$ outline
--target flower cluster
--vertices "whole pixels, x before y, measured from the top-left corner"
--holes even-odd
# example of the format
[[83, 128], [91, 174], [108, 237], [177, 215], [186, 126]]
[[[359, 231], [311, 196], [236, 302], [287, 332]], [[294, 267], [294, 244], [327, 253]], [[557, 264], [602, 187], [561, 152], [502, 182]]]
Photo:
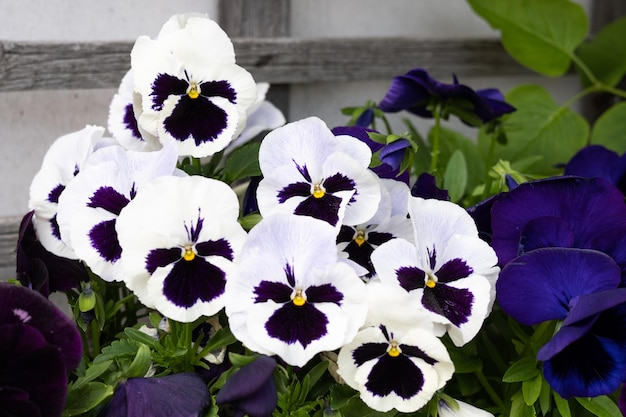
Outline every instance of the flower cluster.
[[[31, 185], [29, 209], [19, 230], [16, 281], [0, 284], [0, 350], [8, 360], [0, 365], [0, 414], [23, 416], [251, 416], [438, 416], [615, 415], [626, 408], [626, 392], [615, 402], [626, 377], [626, 157], [599, 145], [580, 147], [561, 160], [558, 175], [547, 175], [542, 161], [528, 158], [515, 129], [529, 110], [523, 100], [508, 100], [496, 89], [474, 90], [453, 78], [453, 84], [441, 83], [419, 67], [395, 78], [381, 101], [343, 110], [352, 120], [332, 129], [316, 116], [287, 123], [281, 112], [264, 98], [269, 86], [258, 82], [236, 62], [233, 45], [224, 31], [206, 15], [173, 15], [155, 38], [139, 37], [131, 53], [131, 65], [110, 105], [108, 130], [94, 125], [56, 139]], [[408, 119], [406, 133], [392, 133], [388, 117], [401, 111], [436, 121], [425, 140]], [[475, 142], [441, 125], [452, 116], [480, 131]], [[68, 317], [46, 298], [52, 292], [65, 292], [74, 317]]]

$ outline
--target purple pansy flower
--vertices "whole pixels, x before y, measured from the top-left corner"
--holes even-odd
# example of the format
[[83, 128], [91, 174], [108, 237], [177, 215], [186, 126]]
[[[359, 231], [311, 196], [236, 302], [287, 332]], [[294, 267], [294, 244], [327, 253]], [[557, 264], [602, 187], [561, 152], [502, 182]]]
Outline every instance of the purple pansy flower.
[[395, 112], [406, 110], [419, 116], [429, 118], [433, 117], [432, 108], [436, 105], [442, 105], [443, 115], [454, 114], [467, 124], [474, 125], [479, 125], [493, 120], [505, 114], [513, 112], [515, 108], [505, 102], [500, 92], [494, 89], [479, 90], [475, 91], [466, 85], [459, 84], [455, 75], [452, 84], [441, 83], [430, 76], [426, 70], [418, 68], [394, 78], [386, 95], [379, 104], [379, 108], [385, 112]]
[[415, 197], [420, 197], [426, 199], [436, 199], [446, 201], [450, 200], [449, 196], [448, 191], [444, 189], [440, 189], [436, 184], [436, 180], [434, 176], [428, 173], [421, 173], [414, 184], [411, 188], [411, 195]]
[[290, 123], [271, 132], [264, 139], [259, 150], [259, 164], [264, 177], [258, 187], [257, 198], [260, 211], [263, 216], [275, 213], [286, 213], [313, 217], [325, 221], [337, 228], [342, 224], [354, 225], [368, 220], [376, 212], [380, 198], [380, 189], [375, 175], [367, 169], [371, 160], [371, 152], [367, 146], [353, 137], [345, 136], [335, 137], [322, 120], [314, 117]]
[[620, 156], [616, 153], [600, 145], [592, 145], [584, 148], [577, 152], [569, 161], [565, 169], [565, 175], [571, 175], [585, 177], [598, 177], [603, 178], [609, 181], [626, 194], [626, 154]]
[[198, 417], [210, 403], [210, 394], [204, 381], [198, 374], [190, 373], [182, 373], [159, 377], [131, 378], [119, 384], [112, 399], [97, 417], [141, 417], [145, 416], [158, 417]]
[[180, 155], [191, 155], [195, 157], [209, 156], [225, 148], [244, 128], [248, 110], [256, 100], [256, 85], [251, 75], [243, 68], [235, 64], [233, 45], [227, 35], [216, 23], [205, 16], [193, 14], [173, 16], [164, 26], [155, 40], [143, 36], [138, 38], [131, 53], [131, 66], [133, 73], [135, 90], [141, 97], [142, 111], [138, 118], [139, 127], [162, 140], [171, 137], [177, 141]]
[[23, 218], [19, 230], [16, 254], [17, 279], [25, 286], [33, 289], [48, 297], [50, 293], [58, 291], [66, 291], [79, 286], [80, 282], [90, 280], [85, 267], [79, 261], [57, 256], [46, 250], [36, 236], [32, 220], [34, 212], [30, 211]]
[[252, 362], [244, 366], [232, 375], [228, 379], [216, 396], [216, 404], [221, 406], [227, 404], [229, 404], [234, 407], [235, 415], [240, 416], [247, 415], [250, 417], [269, 417], [276, 408], [278, 400], [276, 385], [272, 374], [277, 363], [275, 359], [267, 356], [261, 355]]
[[252, 229], [243, 247], [236, 272], [227, 283], [226, 311], [232, 333], [249, 349], [267, 355], [278, 355], [287, 363], [294, 366], [303, 366], [317, 353], [336, 349], [352, 339], [364, 321], [367, 309], [364, 300], [364, 285], [351, 267], [344, 263], [338, 262], [335, 244], [335, 229], [326, 223], [307, 216], [276, 214], [265, 218]]
[[234, 267], [234, 261], [247, 234], [238, 222], [239, 204], [236, 195], [228, 185], [220, 181], [198, 176], [180, 177], [164, 176], [153, 179], [145, 185], [120, 213], [115, 227], [122, 250], [121, 255], [124, 282], [137, 296], [142, 303], [158, 310], [167, 317], [182, 322], [191, 322], [202, 316], [214, 316], [224, 305], [225, 284]]
[[478, 232], [472, 219], [461, 207], [451, 202], [411, 197], [409, 201], [409, 213], [413, 227], [415, 245], [403, 239], [394, 239], [383, 244], [372, 253], [372, 261], [379, 278], [386, 285], [398, 285], [414, 297], [417, 307], [425, 309], [433, 321], [443, 326], [457, 346], [462, 346], [476, 335], [490, 310], [495, 296], [495, 282], [499, 270], [495, 253], [487, 244], [478, 237]]
[[600, 178], [558, 177], [521, 184], [513, 190], [494, 199], [490, 212], [492, 233], [491, 243], [497, 254], [500, 264], [504, 265], [523, 253], [542, 247], [567, 247], [595, 249], [606, 253], [613, 257], [624, 271], [626, 267], [626, 250], [624, 244], [626, 237], [626, 207], [623, 194], [609, 182]]
[[35, 291], [21, 286], [0, 282], [0, 355], [3, 359], [0, 363], [0, 404], [5, 415], [26, 416], [59, 417], [63, 411], [67, 391], [68, 373], [77, 367], [82, 357], [82, 344], [80, 335], [74, 323], [50, 301]]
[[577, 397], [591, 397], [608, 394], [616, 390], [624, 380], [626, 373], [626, 288], [618, 288], [621, 282], [620, 269], [612, 258], [598, 251], [572, 248], [539, 248], [523, 254], [503, 268], [497, 284], [498, 300], [504, 311], [523, 324], [530, 325], [538, 324], [547, 320], [560, 320], [561, 324], [552, 339], [539, 350], [537, 358], [543, 362], [544, 376], [554, 390], [564, 398]]
[[407, 170], [399, 172], [400, 164], [406, 150], [410, 145], [406, 139], [399, 140], [388, 145], [384, 145], [374, 141], [369, 137], [368, 132], [377, 132], [368, 128], [356, 126], [341, 126], [332, 129], [333, 134], [337, 136], [344, 135], [356, 138], [368, 145], [372, 153], [380, 151], [381, 155], [385, 155], [380, 157], [382, 164], [370, 169], [375, 172], [379, 178], [384, 178], [395, 179], [409, 184], [409, 174]]

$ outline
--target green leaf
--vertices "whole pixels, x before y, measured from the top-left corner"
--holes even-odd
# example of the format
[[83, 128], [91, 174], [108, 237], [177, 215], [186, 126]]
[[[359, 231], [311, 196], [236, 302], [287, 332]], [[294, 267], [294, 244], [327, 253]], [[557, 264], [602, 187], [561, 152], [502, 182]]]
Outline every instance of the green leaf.
[[144, 344], [140, 344], [139, 348], [132, 362], [124, 372], [124, 376], [127, 378], [136, 377], [144, 377], [150, 368], [152, 361], [152, 357], [150, 348]]
[[261, 175], [258, 159], [260, 145], [259, 141], [253, 141], [233, 150], [231, 154], [227, 156], [224, 168], [224, 180], [226, 183], [230, 183], [236, 180], [256, 176]]
[[130, 328], [124, 328], [124, 332], [128, 338], [135, 341], [140, 343], [145, 344], [154, 349], [157, 350], [161, 347], [158, 341], [149, 335], [137, 329], [128, 327]]
[[591, 143], [602, 145], [609, 149], [621, 154], [626, 152], [626, 126], [623, 121], [626, 120], [626, 102], [622, 102], [613, 106], [602, 114], [595, 123], [591, 132]]
[[247, 355], [238, 354], [233, 352], [229, 352], [228, 354], [230, 362], [232, 363], [234, 367], [239, 368], [240, 368], [253, 362], [257, 359], [258, 359], [258, 355], [249, 356]]
[[259, 213], [255, 212], [247, 215], [239, 219], [239, 222], [243, 228], [247, 231], [251, 230], [257, 224], [262, 220], [262, 216]]
[[527, 405], [524, 400], [523, 396], [521, 392], [517, 392], [512, 398], [511, 408], [509, 417], [533, 417], [536, 415], [534, 407]]
[[541, 390], [539, 401], [540, 408], [542, 415], [547, 415], [551, 408], [551, 389], [548, 383], [544, 380], [542, 381]]
[[522, 391], [524, 400], [526, 404], [530, 406], [536, 404], [534, 403], [538, 400], [541, 393], [543, 376], [539, 374], [531, 379], [522, 382]]
[[599, 397], [587, 398], [576, 398], [579, 404], [580, 404], [586, 409], [595, 415], [599, 417], [611, 417], [620, 416], [621, 413], [618, 407], [609, 397], [605, 396], [597, 396]]
[[[580, 58], [599, 81], [606, 85], [613, 87], [626, 75], [626, 51], [622, 40], [626, 39], [626, 16], [604, 26], [594, 37], [590, 42], [584, 43], [578, 48], [577, 53]], [[584, 86], [589, 86], [591, 83], [585, 73], [580, 71], [581, 79]]]
[[554, 392], [553, 391], [553, 395], [557, 409], [561, 415], [563, 417], [571, 417], [571, 413], [568, 401], [562, 398], [558, 393]]
[[502, 381], [507, 383], [518, 382], [529, 380], [534, 378], [541, 373], [539, 371], [537, 368], [537, 362], [534, 358], [530, 357], [524, 357], [509, 367], [503, 376]]
[[571, 63], [571, 57], [574, 51], [586, 37], [588, 29], [588, 22], [584, 9], [579, 5], [567, 0], [467, 0], [476, 13], [486, 20], [495, 29], [500, 30], [503, 46], [512, 57], [523, 65], [543, 75], [554, 77], [560, 76], [566, 73]]
[[443, 187], [448, 190], [451, 202], [457, 202], [464, 196], [467, 183], [467, 164], [464, 155], [460, 150], [456, 150], [449, 159], [444, 174]]
[[[506, 97], [507, 102], [516, 107], [517, 111], [510, 115], [504, 124], [509, 141], [505, 147], [496, 143], [494, 160], [500, 159], [509, 161], [514, 167], [517, 161], [543, 154], [543, 158], [534, 163], [531, 168], [533, 173], [539, 175], [553, 175], [560, 172], [556, 165], [566, 163], [578, 150], [586, 145], [589, 129], [588, 124], [584, 118], [566, 107], [560, 107], [543, 87], [536, 85], [522, 85], [510, 91]], [[488, 137], [482, 134], [479, 138], [479, 147], [485, 155], [489, 146]]]
[[111, 365], [113, 361], [112, 360], [108, 360], [100, 363], [93, 363], [87, 368], [85, 372], [85, 376], [78, 378], [72, 386], [71, 389], [79, 389], [84, 385], [94, 380], [107, 371]]
[[64, 417], [77, 416], [83, 414], [92, 409], [101, 403], [106, 399], [113, 394], [113, 388], [112, 386], [97, 382], [91, 382], [78, 388], [68, 391], [65, 408], [62, 415]]

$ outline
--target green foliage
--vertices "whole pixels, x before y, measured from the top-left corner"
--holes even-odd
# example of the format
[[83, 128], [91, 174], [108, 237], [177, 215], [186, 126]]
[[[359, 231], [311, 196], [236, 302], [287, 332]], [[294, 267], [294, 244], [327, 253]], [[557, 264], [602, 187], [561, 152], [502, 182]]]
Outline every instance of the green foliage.
[[620, 154], [626, 152], [626, 131], [624, 123], [626, 119], [626, 102], [621, 102], [608, 109], [595, 123], [591, 132], [591, 143], [601, 145]]
[[502, 43], [509, 54], [521, 64], [541, 74], [552, 77], [562, 76], [570, 66], [574, 51], [587, 35], [588, 24], [584, 9], [579, 5], [567, 0], [467, 0], [474, 11], [488, 22], [493, 28], [501, 31]]
[[[591, 41], [581, 44], [578, 49], [577, 52], [581, 60], [589, 69], [596, 79], [608, 86], [613, 87], [626, 75], [626, 49], [623, 42], [626, 37], [626, 16], [603, 27], [595, 36]], [[587, 72], [583, 71], [578, 67], [583, 85], [588, 86], [594, 83], [590, 80]]]

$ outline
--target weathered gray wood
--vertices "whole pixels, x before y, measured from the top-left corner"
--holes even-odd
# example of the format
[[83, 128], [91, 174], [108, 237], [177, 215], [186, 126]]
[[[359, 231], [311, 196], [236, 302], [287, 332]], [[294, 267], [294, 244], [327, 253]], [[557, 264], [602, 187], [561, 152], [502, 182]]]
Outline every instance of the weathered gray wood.
[[[263, 1], [253, 0], [220, 0], [219, 8], [220, 25], [228, 34], [232, 38], [269, 38], [288, 37], [290, 33], [290, 0], [267, 0]], [[288, 120], [289, 110], [290, 88], [289, 84], [273, 83], [271, 88], [266, 98], [279, 108]]]
[[[425, 67], [436, 76], [449, 77], [453, 72], [461, 77], [469, 76], [517, 75], [530, 73], [507, 55], [498, 40], [419, 40], [408, 38], [335, 39], [247, 38], [234, 38], [234, 43], [237, 56], [237, 62], [252, 73], [257, 81], [280, 83], [342, 82], [363, 80], [388, 79], [411, 68]], [[132, 47], [130, 43], [22, 43], [0, 41], [0, 91], [20, 91], [42, 89], [115, 88], [129, 66], [129, 53]]]
[[[19, 227], [21, 217], [15, 216], [11, 216], [9, 217], [0, 217], [0, 268], [11, 267], [15, 267], [15, 253]], [[1, 276], [0, 280], [4, 278]]]

